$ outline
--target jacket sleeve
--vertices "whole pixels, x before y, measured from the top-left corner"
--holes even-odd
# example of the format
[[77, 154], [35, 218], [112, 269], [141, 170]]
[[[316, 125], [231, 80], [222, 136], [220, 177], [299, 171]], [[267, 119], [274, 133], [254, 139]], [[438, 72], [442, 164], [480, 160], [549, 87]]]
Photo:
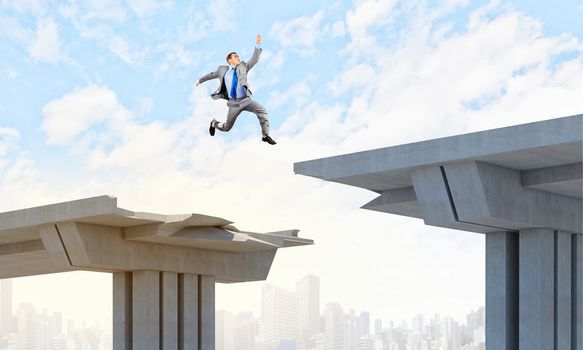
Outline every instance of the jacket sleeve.
[[247, 69], [248, 71], [258, 62], [262, 49], [256, 47], [253, 54], [251, 58], [247, 63]]
[[201, 77], [198, 81], [199, 83], [203, 83], [209, 80], [215, 79], [218, 78], [218, 73], [219, 72], [215, 71]]

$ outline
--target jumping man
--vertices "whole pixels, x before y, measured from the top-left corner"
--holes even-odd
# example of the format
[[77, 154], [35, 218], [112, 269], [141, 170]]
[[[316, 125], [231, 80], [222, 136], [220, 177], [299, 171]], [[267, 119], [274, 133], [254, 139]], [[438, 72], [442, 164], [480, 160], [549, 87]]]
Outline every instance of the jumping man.
[[248, 86], [247, 79], [247, 72], [258, 62], [262, 49], [260, 48], [261, 42], [261, 36], [257, 34], [256, 41], [256, 46], [251, 59], [247, 62], [241, 60], [236, 52], [229, 53], [226, 58], [228, 65], [221, 65], [215, 71], [203, 76], [197, 81], [196, 86], [211, 79], [219, 79], [220, 83], [219, 88], [210, 96], [214, 99], [226, 99], [229, 108], [226, 121], [222, 123], [214, 119], [210, 122], [209, 133], [213, 137], [216, 129], [227, 132], [232, 128], [237, 118], [241, 112], [246, 111], [253, 113], [258, 117], [262, 132], [262, 141], [263, 141], [275, 146], [276, 142], [269, 136], [269, 123], [266, 109], [260, 104], [251, 99], [252, 93]]

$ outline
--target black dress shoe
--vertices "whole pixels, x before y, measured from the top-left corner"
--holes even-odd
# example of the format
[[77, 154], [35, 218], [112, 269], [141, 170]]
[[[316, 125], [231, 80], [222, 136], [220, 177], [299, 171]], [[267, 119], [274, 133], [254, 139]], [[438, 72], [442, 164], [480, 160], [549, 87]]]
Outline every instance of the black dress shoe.
[[209, 132], [211, 136], [214, 136], [215, 134], [215, 132], [214, 119], [210, 122]]
[[276, 143], [269, 135], [262, 137], [262, 141], [269, 143], [271, 145], [275, 145]]

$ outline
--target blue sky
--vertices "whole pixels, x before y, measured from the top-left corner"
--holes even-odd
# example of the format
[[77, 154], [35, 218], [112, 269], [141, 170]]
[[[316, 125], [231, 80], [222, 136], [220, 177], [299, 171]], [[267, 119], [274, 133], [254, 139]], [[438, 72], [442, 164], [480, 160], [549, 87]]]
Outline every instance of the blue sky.
[[[279, 254], [269, 280], [290, 287], [308, 272], [322, 276], [323, 301], [333, 301], [396, 319], [418, 312], [442, 312], [460, 316], [483, 304], [483, 236], [425, 227], [422, 222], [357, 209], [375, 194], [292, 175], [292, 163], [296, 161], [581, 113], [583, 109], [583, 1], [532, 2], [363, 0], [357, 1], [298, 1], [273, 4], [262, 1], [237, 2], [229, 0], [185, 2], [161, 1], [3, 1], [0, 5], [0, 211], [104, 194], [114, 194], [127, 209], [170, 213], [191, 211], [226, 217], [248, 230], [268, 231], [296, 227], [318, 243], [315, 247], [294, 249]], [[194, 88], [197, 78], [215, 69], [233, 49], [245, 60], [251, 56], [256, 33], [263, 35], [263, 56], [248, 78], [256, 100], [267, 107], [277, 147], [269, 147], [260, 141], [259, 127], [254, 115], [242, 115], [230, 133], [209, 137], [207, 130], [210, 117], [222, 120], [227, 111], [224, 102], [210, 99], [216, 80]], [[233, 310], [257, 309], [261, 284], [219, 287], [217, 305]], [[49, 281], [41, 278], [21, 282], [21, 288]], [[245, 294], [251, 302], [240, 304], [232, 296]], [[351, 291], [342, 288], [350, 275]], [[22, 298], [35, 299], [34, 293], [22, 293]], [[95, 288], [108, 288], [95, 279]], [[298, 253], [306, 259], [297, 264]], [[452, 270], [461, 278], [450, 278]]]

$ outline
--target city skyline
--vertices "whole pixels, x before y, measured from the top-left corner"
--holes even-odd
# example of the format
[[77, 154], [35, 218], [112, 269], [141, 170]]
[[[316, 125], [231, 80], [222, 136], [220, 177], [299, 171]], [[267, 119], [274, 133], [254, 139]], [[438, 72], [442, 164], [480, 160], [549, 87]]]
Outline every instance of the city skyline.
[[[235, 313], [224, 310], [216, 310], [217, 350], [275, 349], [279, 346], [295, 346], [299, 349], [355, 349], [372, 350], [384, 342], [393, 342], [409, 349], [427, 349], [422, 347], [439, 342], [450, 344], [447, 350], [466, 349], [483, 349], [484, 337], [484, 306], [469, 311], [464, 320], [455, 320], [449, 316], [436, 314], [428, 315], [416, 314], [407, 319], [380, 319], [367, 310], [356, 310], [337, 301], [325, 302], [320, 306], [319, 277], [310, 273], [296, 283], [296, 289], [292, 291], [276, 285], [267, 284], [263, 287], [261, 316], [250, 311]], [[59, 350], [72, 348], [73, 344], [86, 344], [90, 349], [107, 350], [112, 348], [111, 324], [108, 320], [92, 323], [64, 318], [59, 310], [39, 309], [30, 303], [6, 304], [12, 288], [10, 279], [5, 279], [0, 290], [0, 313], [6, 320], [7, 310], [14, 309], [12, 331], [6, 332], [4, 327], [0, 328], [0, 350], [43, 349]], [[461, 331], [465, 326], [469, 329], [463, 336]], [[456, 339], [452, 338], [447, 332], [454, 332]], [[309, 305], [303, 312], [301, 305]], [[462, 348], [462, 341], [468, 346]], [[469, 347], [473, 342], [476, 347]]]
[[75, 320], [63, 318], [63, 313], [58, 310], [39, 309], [29, 302], [20, 302], [14, 308], [13, 301], [12, 279], [3, 279], [0, 284], [0, 350], [29, 350], [33, 349], [46, 350], [61, 350], [79, 348], [94, 350], [112, 350], [112, 325], [110, 319], [100, 322], [95, 321], [89, 322], [82, 319]]
[[[483, 306], [469, 312], [464, 320], [459, 322], [448, 316], [416, 314], [407, 320], [385, 320], [372, 317], [368, 310], [356, 310], [350, 307], [345, 308], [338, 302], [327, 302], [321, 306], [319, 302], [319, 277], [311, 274], [298, 281], [295, 290], [288, 290], [279, 286], [267, 284], [263, 287], [262, 307], [260, 315], [255, 315], [250, 311], [232, 313], [226, 310], [217, 310], [216, 322], [217, 349], [232, 350], [314, 349], [323, 350], [374, 350], [378, 349], [419, 350], [443, 349], [448, 350], [485, 350], [485, 310]], [[374, 328], [369, 327], [374, 319]]]

